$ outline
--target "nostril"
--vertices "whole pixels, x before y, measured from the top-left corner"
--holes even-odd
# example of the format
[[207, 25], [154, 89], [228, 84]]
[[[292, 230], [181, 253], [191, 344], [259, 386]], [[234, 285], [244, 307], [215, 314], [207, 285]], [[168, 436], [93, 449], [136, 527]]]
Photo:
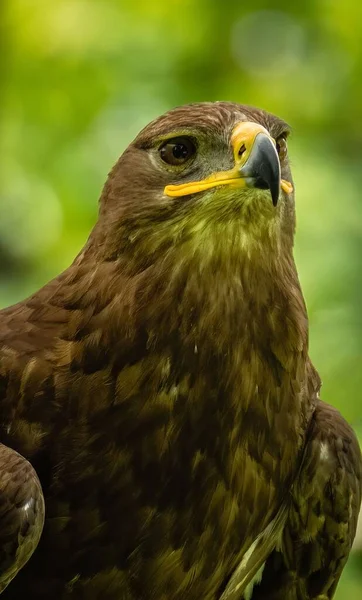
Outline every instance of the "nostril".
[[241, 158], [244, 153], [245, 153], [246, 149], [245, 144], [242, 144], [242, 145], [239, 150], [238, 153], [239, 158]]

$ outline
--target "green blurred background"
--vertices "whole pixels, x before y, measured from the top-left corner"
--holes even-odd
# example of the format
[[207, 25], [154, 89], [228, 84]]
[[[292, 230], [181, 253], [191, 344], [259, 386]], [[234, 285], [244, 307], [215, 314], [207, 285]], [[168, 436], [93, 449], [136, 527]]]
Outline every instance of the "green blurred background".
[[[67, 266], [83, 244], [97, 215], [97, 200], [106, 175], [120, 153], [147, 122], [173, 106], [200, 100], [229, 100], [258, 105], [287, 119], [294, 131], [289, 145], [297, 192], [298, 229], [295, 253], [310, 316], [310, 351], [323, 379], [323, 397], [338, 407], [362, 436], [362, 288], [361, 273], [362, 251], [361, 155], [362, 133], [362, 4], [357, 0], [306, 0], [302, 2], [254, 0], [247, 5], [239, 0], [2, 0], [0, 7], [0, 165], [0, 308], [25, 297]], [[362, 596], [362, 533], [339, 586], [337, 599], [359, 600]]]

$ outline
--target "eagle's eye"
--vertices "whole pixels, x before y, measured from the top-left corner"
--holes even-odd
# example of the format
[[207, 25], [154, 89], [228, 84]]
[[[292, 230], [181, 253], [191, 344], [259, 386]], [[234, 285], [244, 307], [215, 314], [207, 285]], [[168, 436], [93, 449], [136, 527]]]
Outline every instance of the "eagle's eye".
[[161, 159], [166, 163], [170, 165], [181, 165], [185, 163], [193, 157], [196, 151], [196, 148], [194, 143], [190, 138], [186, 137], [178, 137], [167, 140], [160, 148], [159, 151]]
[[286, 157], [287, 153], [287, 141], [285, 136], [284, 134], [280, 136], [279, 136], [276, 141], [276, 147], [279, 157], [281, 161]]

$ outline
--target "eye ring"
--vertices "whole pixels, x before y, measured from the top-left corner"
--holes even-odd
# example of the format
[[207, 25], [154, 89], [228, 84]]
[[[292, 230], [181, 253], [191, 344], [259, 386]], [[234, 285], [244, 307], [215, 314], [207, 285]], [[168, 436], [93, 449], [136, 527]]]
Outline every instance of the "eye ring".
[[170, 139], [163, 143], [159, 149], [159, 154], [162, 161], [171, 166], [178, 166], [187, 163], [196, 154], [196, 146], [192, 139], [184, 136], [181, 136]]

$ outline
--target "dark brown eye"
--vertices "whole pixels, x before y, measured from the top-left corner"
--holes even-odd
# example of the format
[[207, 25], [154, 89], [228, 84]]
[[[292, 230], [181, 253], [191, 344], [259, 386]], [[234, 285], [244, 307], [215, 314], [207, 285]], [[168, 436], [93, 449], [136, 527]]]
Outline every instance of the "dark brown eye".
[[185, 163], [192, 158], [196, 151], [195, 145], [191, 139], [186, 137], [177, 137], [169, 140], [160, 147], [159, 152], [161, 157], [164, 162], [170, 165], [181, 165]]
[[281, 161], [287, 156], [287, 144], [286, 137], [283, 135], [276, 139], [276, 147], [279, 157]]

